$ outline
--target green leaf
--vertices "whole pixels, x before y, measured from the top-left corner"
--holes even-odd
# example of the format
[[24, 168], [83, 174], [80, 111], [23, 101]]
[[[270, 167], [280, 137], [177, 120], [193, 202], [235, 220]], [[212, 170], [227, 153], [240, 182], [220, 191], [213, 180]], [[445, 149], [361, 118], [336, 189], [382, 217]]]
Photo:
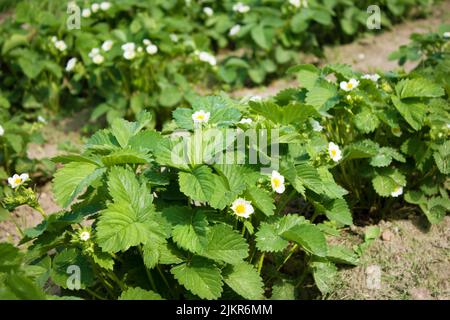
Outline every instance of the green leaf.
[[435, 97], [439, 97], [445, 94], [444, 89], [437, 84], [430, 80], [425, 78], [417, 78], [413, 79], [406, 79], [401, 81], [396, 85], [395, 89], [397, 94], [400, 99], [411, 98], [429, 97], [427, 98]]
[[119, 300], [163, 300], [163, 298], [157, 293], [153, 291], [149, 290], [145, 290], [138, 287], [134, 287], [136, 288], [129, 288], [125, 291], [123, 291], [119, 298]]
[[221, 271], [208, 260], [197, 257], [194, 257], [191, 262], [172, 267], [171, 272], [179, 283], [196, 295], [203, 299], [217, 299], [221, 296], [223, 283], [222, 282]]
[[421, 203], [419, 205], [422, 210], [425, 214], [430, 223], [435, 224], [440, 223], [444, 218], [450, 209], [450, 201], [448, 198], [438, 197], [433, 197], [428, 200], [426, 204]]
[[394, 96], [390, 96], [395, 107], [410, 126], [417, 131], [422, 127], [426, 114], [426, 105], [422, 103], [415, 103], [411, 102], [407, 103], [402, 101], [398, 98]]
[[291, 228], [283, 233], [282, 235], [285, 239], [293, 241], [297, 243], [303, 247], [307, 251], [312, 253], [317, 256], [321, 257], [325, 257], [327, 254], [327, 245], [325, 237], [321, 230], [317, 226], [310, 224], [301, 224]]
[[72, 162], [67, 164], [61, 169], [56, 172], [53, 186], [53, 190], [57, 203], [63, 207], [68, 207], [77, 196], [94, 181], [104, 175], [105, 169], [91, 163], [83, 162]]
[[8, 272], [12, 270], [17, 269], [20, 267], [22, 254], [20, 253], [19, 249], [8, 243], [0, 243], [0, 255], [3, 259], [0, 259], [0, 272]]
[[372, 132], [378, 127], [380, 122], [378, 118], [374, 113], [369, 110], [364, 110], [363, 112], [356, 114], [355, 119], [354, 117], [354, 122], [356, 126], [360, 131], [364, 133], [368, 133]]
[[208, 166], [203, 165], [198, 167], [194, 168], [191, 173], [185, 172], [179, 172], [179, 180], [180, 190], [187, 196], [196, 201], [206, 202], [210, 200], [211, 197], [214, 192], [215, 184], [213, 176], [212, 171]]
[[178, 87], [171, 85], [167, 86], [165, 86], [161, 91], [160, 95], [159, 96], [159, 103], [164, 107], [172, 107], [179, 103], [182, 99], [183, 98], [183, 94], [182, 90]]
[[349, 145], [344, 149], [344, 159], [347, 160], [358, 159], [369, 158], [376, 155], [378, 151], [379, 147], [380, 146], [376, 143], [370, 140], [366, 139]]
[[296, 300], [295, 291], [295, 285], [290, 282], [286, 280], [282, 279], [274, 283], [273, 287], [272, 288], [272, 293], [271, 300]]
[[207, 242], [208, 221], [205, 214], [200, 211], [194, 211], [186, 207], [170, 207], [163, 210], [163, 215], [173, 227], [172, 234], [172, 238], [175, 243], [182, 248], [190, 251], [194, 253], [201, 253]]
[[316, 285], [323, 295], [332, 291], [335, 280], [337, 273], [337, 269], [335, 265], [329, 262], [314, 261], [311, 266], [313, 271], [313, 277], [315, 281]]
[[226, 225], [216, 225], [210, 229], [208, 236], [208, 243], [201, 255], [211, 259], [225, 262], [231, 264], [238, 264], [248, 256], [248, 251], [249, 249], [248, 244], [244, 238], [230, 227]]
[[56, 284], [66, 289], [70, 289], [67, 285], [74, 285], [71, 280], [79, 276], [80, 286], [83, 289], [90, 286], [94, 281], [94, 274], [92, 267], [87, 258], [82, 255], [80, 249], [71, 248], [67, 249], [67, 248], [55, 255], [52, 263], [51, 278]]
[[102, 211], [98, 221], [97, 230], [97, 239], [98, 243], [103, 250], [107, 252], [113, 252], [124, 251], [133, 246], [148, 243], [160, 243], [164, 242], [167, 235], [165, 224], [154, 211], [153, 206], [137, 210], [129, 203], [121, 202], [109, 204], [107, 208]]
[[393, 148], [387, 147], [383, 147], [378, 150], [378, 152], [376, 155], [371, 158], [370, 164], [375, 167], [385, 167], [390, 165], [393, 159], [394, 159], [400, 162], [405, 162], [406, 160], [403, 155]]
[[333, 246], [329, 246], [327, 258], [332, 261], [336, 263], [352, 265], [356, 265], [355, 266], [359, 264], [359, 260], [357, 254], [351, 250], [345, 247], [337, 245], [331, 245]]
[[[42, 290], [32, 280], [21, 274], [12, 273], [7, 275], [4, 279], [4, 283], [0, 289], [0, 300], [8, 300], [12, 299], [27, 300], [46, 300], [46, 296]], [[4, 296], [6, 290], [6, 298]]]
[[152, 206], [152, 197], [145, 185], [140, 185], [134, 173], [126, 168], [120, 167], [112, 167], [108, 176], [108, 190], [114, 202], [121, 202], [128, 203], [136, 210], [144, 209], [147, 207]]
[[167, 223], [154, 209], [150, 192], [144, 184], [140, 185], [132, 172], [122, 168], [112, 168], [109, 176], [108, 187], [111, 194], [115, 202], [108, 204], [107, 208], [102, 211], [98, 220], [97, 231], [97, 237], [98, 243], [103, 250], [109, 252], [126, 251], [129, 247], [141, 244], [152, 243], [156, 244], [165, 242], [167, 235]]
[[270, 216], [274, 214], [275, 206], [273, 202], [273, 199], [270, 193], [262, 189], [255, 187], [249, 187], [246, 192], [246, 196], [255, 206], [257, 208], [267, 216]]
[[262, 222], [256, 235], [256, 245], [259, 250], [266, 252], [281, 252], [288, 246], [289, 242], [281, 236], [285, 232], [289, 230], [295, 226], [304, 223], [304, 218], [297, 215], [293, 215], [289, 214], [280, 218], [277, 217], [274, 221], [270, 223], [266, 222]]
[[397, 188], [397, 187], [402, 186], [402, 187], [406, 185], [406, 181], [404, 176], [398, 171], [393, 169], [389, 168], [381, 172], [372, 179], [372, 183], [375, 190], [380, 196], [387, 197], [391, 195]]
[[10, 38], [3, 42], [2, 53], [3, 56], [11, 50], [19, 46], [28, 45], [29, 43], [28, 37], [27, 35], [17, 34], [13, 34]]
[[263, 25], [262, 24], [258, 24], [258, 25], [251, 29], [251, 35], [253, 40], [255, 41], [257, 45], [264, 49], [269, 50], [270, 48], [271, 42], [269, 38]]
[[143, 245], [142, 251], [144, 263], [147, 268], [150, 269], [154, 268], [158, 263], [160, 258], [160, 252], [155, 244], [151, 243], [147, 243]]
[[328, 219], [341, 223], [344, 225], [352, 225], [353, 223], [352, 216], [349, 208], [345, 200], [343, 199], [334, 199], [330, 204], [326, 206], [326, 210], [325, 212]]
[[117, 150], [112, 152], [108, 155], [101, 158], [101, 160], [105, 166], [110, 166], [126, 164], [144, 164], [149, 163], [150, 159], [149, 155], [145, 152], [128, 149], [123, 149], [121, 150]]
[[138, 125], [137, 123], [130, 122], [126, 120], [121, 118], [117, 118], [112, 122], [111, 127], [111, 131], [112, 133], [115, 137], [121, 147], [124, 148], [126, 147], [131, 137], [137, 133]]
[[326, 111], [333, 106], [331, 99], [337, 95], [337, 89], [332, 86], [318, 86], [311, 88], [308, 92], [306, 96], [306, 103], [312, 106], [319, 111]]
[[246, 299], [253, 300], [260, 300], [264, 298], [264, 285], [262, 280], [259, 274], [255, 268], [251, 264], [245, 263], [234, 265], [229, 265], [224, 271], [223, 275], [225, 283], [241, 296]]

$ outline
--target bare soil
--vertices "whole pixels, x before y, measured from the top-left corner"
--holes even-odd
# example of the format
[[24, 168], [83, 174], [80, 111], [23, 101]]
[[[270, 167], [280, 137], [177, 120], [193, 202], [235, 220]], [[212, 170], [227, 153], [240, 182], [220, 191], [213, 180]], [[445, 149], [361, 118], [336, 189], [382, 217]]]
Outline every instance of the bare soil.
[[[412, 299], [416, 300], [431, 299], [445, 300], [450, 299], [450, 216], [445, 217], [442, 223], [430, 226], [423, 216], [411, 216], [407, 219], [382, 221], [378, 224], [382, 232], [380, 238], [374, 241], [362, 257], [360, 265], [356, 267], [340, 269], [337, 283], [334, 290], [326, 299]], [[365, 228], [354, 227], [351, 232], [346, 232], [340, 240], [346, 246], [350, 248], [354, 245], [362, 242]], [[368, 285], [374, 269], [381, 269], [381, 279], [379, 287]]]

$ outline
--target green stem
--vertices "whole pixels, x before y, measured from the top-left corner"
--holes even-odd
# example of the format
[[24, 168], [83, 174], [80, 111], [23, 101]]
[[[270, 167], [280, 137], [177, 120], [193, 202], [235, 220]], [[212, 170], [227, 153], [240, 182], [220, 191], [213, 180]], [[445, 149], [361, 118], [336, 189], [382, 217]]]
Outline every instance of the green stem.
[[310, 258], [307, 254], [305, 257], [304, 264], [304, 268], [299, 280], [299, 281], [295, 287], [296, 288], [298, 288], [304, 281], [309, 271], [308, 265], [309, 263]]
[[90, 288], [85, 288], [86, 293], [87, 292], [94, 297], [100, 300], [107, 300], [106, 298], [102, 297], [95, 292], [89, 289]]
[[42, 208], [41, 206], [37, 206], [35, 209], [41, 214], [44, 219], [47, 219], [47, 215], [46, 214]]
[[24, 237], [24, 233], [23, 231], [17, 222], [13, 217], [12, 219], [11, 219], [16, 227], [16, 228], [20, 234], [22, 238]]
[[163, 281], [171, 293], [172, 296], [174, 297], [172, 290], [172, 289], [169, 284], [166, 278], [159, 265], [156, 266], [156, 267]]
[[[148, 279], [152, 288], [155, 292], [157, 292], [155, 283], [152, 275], [151, 274], [150, 270], [144, 265], [144, 266], [146, 273]], [[143, 261], [144, 261], [144, 257], [142, 249], [142, 246], [139, 246], [139, 251]]]
[[259, 260], [258, 267], [258, 272], [260, 275], [263, 266], [263, 262], [265, 257], [265, 253], [262, 253]]
[[122, 291], [125, 290], [126, 286], [116, 275], [114, 272], [109, 273], [105, 274], [112, 280], [120, 287]]
[[278, 272], [285, 264], [290, 258], [293, 254], [294, 253], [298, 246], [298, 244], [295, 244], [291, 249], [289, 252], [289, 253], [282, 263], [277, 269]]

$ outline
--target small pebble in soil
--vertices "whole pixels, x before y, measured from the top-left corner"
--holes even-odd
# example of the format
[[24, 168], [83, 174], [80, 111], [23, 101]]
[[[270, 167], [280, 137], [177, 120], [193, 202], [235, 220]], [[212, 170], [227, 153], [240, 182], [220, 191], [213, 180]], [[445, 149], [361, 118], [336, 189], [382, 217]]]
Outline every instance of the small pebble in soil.
[[433, 298], [430, 293], [428, 289], [424, 288], [413, 288], [409, 290], [409, 294], [411, 295], [412, 299], [417, 300], [432, 300]]
[[382, 240], [385, 241], [391, 241], [393, 239], [394, 235], [390, 230], [384, 230], [382, 233]]

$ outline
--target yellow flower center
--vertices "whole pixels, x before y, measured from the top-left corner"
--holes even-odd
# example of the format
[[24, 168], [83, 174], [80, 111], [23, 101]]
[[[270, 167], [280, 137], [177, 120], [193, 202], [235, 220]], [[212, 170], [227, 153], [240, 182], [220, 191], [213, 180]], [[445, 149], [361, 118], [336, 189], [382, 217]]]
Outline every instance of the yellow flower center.
[[280, 187], [281, 183], [279, 178], [273, 178], [273, 181], [272, 179], [274, 187], [276, 188]]
[[353, 84], [351, 83], [347, 83], [347, 87], [348, 89], [352, 89], [353, 88]]
[[334, 149], [332, 151], [331, 149], [331, 154], [334, 158], [337, 154], [337, 151]]
[[14, 183], [16, 184], [20, 184], [22, 181], [22, 179], [20, 178], [15, 178]]
[[201, 115], [197, 115], [197, 119], [200, 120], [204, 120], [204, 118], [205, 118], [203, 114], [199, 114]]
[[238, 204], [235, 209], [236, 213], [239, 214], [243, 214], [247, 211], [246, 210], [245, 204]]

